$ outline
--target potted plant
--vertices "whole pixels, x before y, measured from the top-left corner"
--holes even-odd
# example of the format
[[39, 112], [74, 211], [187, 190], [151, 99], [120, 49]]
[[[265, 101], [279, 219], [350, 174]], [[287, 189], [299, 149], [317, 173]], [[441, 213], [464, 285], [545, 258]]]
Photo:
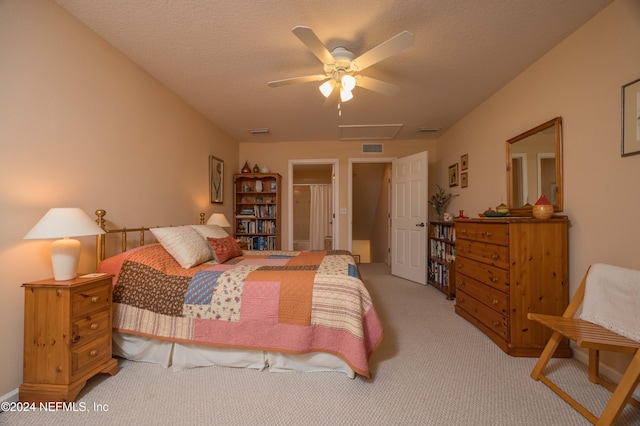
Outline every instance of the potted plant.
[[443, 221], [443, 216], [447, 206], [451, 199], [452, 198], [460, 194], [446, 194], [443, 188], [436, 184], [437, 188], [437, 192], [430, 198], [429, 204], [436, 210], [437, 216], [437, 221]]

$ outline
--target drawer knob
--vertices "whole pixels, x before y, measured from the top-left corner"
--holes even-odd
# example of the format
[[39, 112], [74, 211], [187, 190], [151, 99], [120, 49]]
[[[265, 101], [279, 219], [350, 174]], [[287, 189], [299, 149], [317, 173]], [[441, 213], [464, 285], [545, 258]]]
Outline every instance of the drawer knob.
[[497, 283], [499, 279], [496, 277], [490, 277], [490, 281], [494, 283]]
[[494, 252], [491, 256], [492, 260], [497, 260], [499, 257], [499, 255], [495, 253]]
[[467, 233], [466, 229], [462, 229], [459, 231], [463, 234], [466, 234]]
[[91, 302], [93, 303], [97, 303], [100, 299], [100, 297], [99, 296], [95, 296], [91, 298]]
[[486, 237], [490, 237], [492, 236], [492, 232], [486, 232], [485, 235]]
[[492, 302], [493, 305], [496, 305], [500, 302], [496, 299], [493, 299]]
[[97, 330], [99, 328], [99, 324], [97, 323], [92, 323], [90, 327], [92, 331], [93, 330]]
[[94, 349], [95, 350], [90, 351], [89, 356], [92, 357], [96, 357], [98, 354], [98, 350]]
[[497, 321], [493, 321], [493, 325], [496, 327], [497, 327], [501, 324]]

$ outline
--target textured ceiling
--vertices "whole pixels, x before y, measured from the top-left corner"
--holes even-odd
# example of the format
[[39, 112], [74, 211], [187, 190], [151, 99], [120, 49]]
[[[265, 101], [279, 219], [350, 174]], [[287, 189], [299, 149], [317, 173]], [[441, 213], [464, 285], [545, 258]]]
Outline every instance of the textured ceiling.
[[[402, 125], [394, 139], [434, 138], [439, 133], [419, 133], [418, 128], [448, 128], [609, 4], [612, 0], [230, 0], [55, 0], [60, 5], [135, 62], [238, 141], [282, 141], [339, 140], [342, 126], [379, 129], [379, 125]], [[329, 50], [342, 45], [358, 56], [404, 30], [415, 34], [415, 44], [401, 53], [367, 68], [362, 74], [401, 86], [400, 92], [391, 98], [356, 86], [353, 100], [342, 104], [341, 111], [323, 108], [324, 98], [318, 90], [319, 83], [313, 82], [274, 88], [266, 86], [269, 81], [322, 73], [322, 64], [291, 31], [294, 26], [309, 26]], [[269, 128], [269, 134], [251, 134], [248, 129]]]

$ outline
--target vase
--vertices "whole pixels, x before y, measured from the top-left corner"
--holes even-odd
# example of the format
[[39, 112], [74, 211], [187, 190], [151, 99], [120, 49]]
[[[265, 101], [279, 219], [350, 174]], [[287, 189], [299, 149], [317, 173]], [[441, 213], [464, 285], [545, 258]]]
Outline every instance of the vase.
[[245, 163], [241, 170], [242, 173], [250, 173], [251, 171], [250, 165], [249, 167], [247, 160]]
[[554, 213], [554, 209], [553, 205], [549, 204], [538, 204], [533, 206], [532, 210], [532, 214], [534, 218], [539, 219], [548, 219], [552, 217]]

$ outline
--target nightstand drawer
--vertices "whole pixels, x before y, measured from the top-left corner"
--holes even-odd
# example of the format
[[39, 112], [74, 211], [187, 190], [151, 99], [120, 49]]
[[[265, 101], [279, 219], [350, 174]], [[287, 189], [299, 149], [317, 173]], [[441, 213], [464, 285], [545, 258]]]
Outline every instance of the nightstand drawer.
[[107, 309], [82, 317], [73, 321], [72, 328], [72, 344], [77, 346], [82, 345], [97, 337], [101, 333], [102, 333], [110, 327], [110, 311]]
[[110, 306], [110, 279], [109, 281], [109, 285], [101, 285], [83, 289], [73, 292], [72, 297], [72, 318], [76, 318], [93, 312], [107, 308]]
[[111, 358], [112, 355], [110, 341], [111, 335], [107, 332], [97, 339], [72, 351], [72, 376], [86, 367], [91, 367], [97, 365], [102, 361]]

